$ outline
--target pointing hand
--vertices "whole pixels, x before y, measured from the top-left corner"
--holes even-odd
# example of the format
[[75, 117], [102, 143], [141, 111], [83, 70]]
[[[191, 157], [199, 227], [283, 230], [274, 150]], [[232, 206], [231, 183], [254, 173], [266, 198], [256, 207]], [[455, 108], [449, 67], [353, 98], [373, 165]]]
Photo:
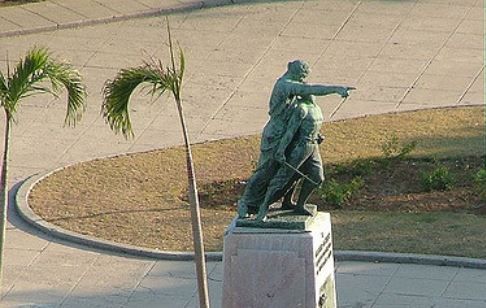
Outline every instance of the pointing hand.
[[349, 91], [357, 89], [354, 87], [342, 87], [340, 90], [339, 95], [340, 93], [341, 97], [345, 98], [349, 96]]

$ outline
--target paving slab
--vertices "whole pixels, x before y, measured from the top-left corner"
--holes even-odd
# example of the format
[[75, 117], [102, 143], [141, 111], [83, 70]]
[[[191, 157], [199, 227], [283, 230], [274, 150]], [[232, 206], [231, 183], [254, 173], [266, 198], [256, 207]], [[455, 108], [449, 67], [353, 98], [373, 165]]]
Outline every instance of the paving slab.
[[460, 269], [452, 267], [430, 267], [423, 265], [418, 264], [414, 265], [410, 265], [400, 266], [395, 273], [396, 278], [397, 277], [431, 279], [435, 280], [439, 280], [452, 281], [458, 273]]
[[435, 56], [439, 51], [441, 47], [436, 44], [430, 44], [429, 48], [425, 49], [418, 46], [418, 45], [423, 43], [408, 43], [410, 42], [402, 43], [398, 43], [392, 40], [385, 45], [381, 53], [383, 55], [391, 58], [408, 59], [415, 60], [413, 59], [420, 60], [429, 59]]
[[391, 101], [384, 102], [378, 101], [369, 101], [349, 98], [336, 110], [334, 116], [330, 119], [335, 120], [340, 120], [348, 118], [352, 118], [361, 117], [363, 114], [363, 110], [371, 110], [367, 112], [368, 115], [375, 114], [379, 114], [388, 113], [396, 111], [397, 102]]
[[86, 0], [82, 2], [75, 0], [53, 0], [52, 2], [58, 5], [75, 12], [80, 15], [85, 17], [85, 19], [94, 19], [105, 18], [114, 16], [117, 12], [105, 6], [94, 0]]
[[429, 3], [422, 3], [418, 2], [413, 8], [410, 12], [410, 15], [424, 18], [433, 17], [437, 17], [451, 19], [463, 19], [467, 15], [471, 8], [466, 6], [446, 5], [437, 4]]
[[383, 291], [385, 293], [399, 293], [412, 295], [419, 296], [440, 296], [449, 285], [449, 281], [445, 280], [432, 279], [422, 278], [409, 278], [394, 276], [387, 284]]
[[484, 50], [484, 44], [483, 40], [484, 38], [484, 34], [457, 33], [454, 33], [449, 39], [445, 46], [445, 47], [450, 48], [456, 48], [477, 49]]
[[483, 281], [482, 283], [474, 282], [459, 282], [453, 281], [447, 288], [443, 294], [445, 297], [461, 299], [469, 299], [486, 301], [486, 293], [483, 291], [486, 290], [486, 283]]
[[6, 32], [14, 31], [18, 31], [22, 29], [21, 25], [16, 24], [13, 22], [9, 21], [2, 17], [0, 17], [0, 29], [1, 29]]
[[486, 281], [486, 271], [475, 271], [471, 269], [465, 268], [460, 268], [458, 271], [457, 275], [455, 276], [453, 281], [458, 282], [464, 282], [475, 283], [484, 284]]
[[46, 27], [50, 29], [55, 29], [56, 23], [30, 11], [21, 6], [13, 6], [11, 7], [5, 7], [0, 10], [0, 17], [10, 22], [20, 26], [24, 30], [36, 29], [37, 28]]
[[28, 6], [24, 6], [23, 8], [28, 11], [43, 18], [56, 24], [70, 23], [73, 22], [75, 23], [84, 20], [86, 17], [71, 10], [65, 7], [53, 2], [41, 2], [37, 3], [34, 3]]
[[453, 299], [447, 299], [429, 296], [416, 296], [412, 295], [396, 294], [384, 293], [377, 299], [376, 304], [372, 307], [378, 307], [382, 308], [389, 307], [406, 307], [413, 308], [417, 307], [422, 308], [438, 307], [457, 308], [469, 307], [474, 308], [480, 308], [485, 303], [480, 301], [467, 300]]
[[87, 269], [83, 267], [67, 267], [47, 266], [37, 267], [29, 267], [29, 271], [23, 271], [15, 281], [11, 290], [2, 299], [2, 303], [6, 301], [6, 307], [13, 307], [9, 303], [18, 305], [30, 303], [41, 304], [56, 304], [62, 302], [76, 284], [80, 276], [82, 276]]
[[424, 73], [417, 81], [414, 85], [418, 88], [429, 89], [440, 89], [455, 90], [464, 91], [475, 79], [475, 77], [461, 76], [440, 75], [434, 74]]
[[403, 103], [419, 103], [427, 105], [428, 104], [434, 104], [438, 102], [451, 101], [457, 102], [460, 97], [462, 93], [462, 90], [458, 90], [452, 91], [454, 90], [438, 89], [432, 89], [414, 88], [410, 90], [410, 91], [403, 101]]
[[149, 9], [150, 7], [141, 3], [137, 1], [126, 1], [106, 0], [101, 1], [99, 3], [103, 6], [121, 15], [122, 14], [136, 13], [139, 12]]
[[364, 56], [359, 56], [353, 57], [345, 55], [336, 55], [334, 56], [328, 56], [320, 58], [313, 66], [313, 71], [319, 72], [334, 71], [360, 71], [364, 74], [369, 67], [374, 63], [375, 59], [374, 57]]
[[471, 63], [482, 64], [483, 62], [483, 53], [481, 49], [467, 48], [457, 48], [443, 47], [439, 52], [436, 57], [437, 60], [444, 61], [458, 61], [463, 63], [467, 63], [467, 62]]
[[9, 249], [11, 250], [6, 256], [4, 261], [4, 265], [8, 267], [26, 267], [34, 263], [34, 261], [38, 258], [42, 251], [38, 251], [29, 249]]
[[415, 81], [418, 75], [414, 74], [410, 74], [398, 72], [391, 72], [387, 73], [375, 71], [367, 71], [360, 79], [360, 83], [366, 85], [371, 85], [389, 87], [403, 87], [406, 85], [412, 85]]
[[397, 43], [409, 43], [422, 44], [424, 43], [430, 46], [430, 44], [435, 44], [440, 47], [448, 38], [451, 34], [450, 32], [436, 31], [432, 31], [427, 28], [422, 28], [419, 30], [405, 28], [399, 27], [393, 34], [390, 40]]
[[357, 83], [356, 86], [356, 90], [353, 94], [353, 98], [357, 100], [371, 101], [386, 102], [391, 102], [398, 103], [405, 93], [408, 88], [402, 87], [388, 87]]
[[424, 18], [420, 16], [411, 15], [406, 17], [400, 25], [400, 29], [401, 28], [418, 31], [426, 30], [429, 31], [445, 32], [449, 33], [455, 30], [458, 25], [463, 21], [456, 19], [451, 19], [441, 15], [438, 17], [432, 17]]
[[44, 250], [49, 243], [50, 242], [39, 237], [33, 236], [25, 232], [14, 227], [10, 228], [12, 229], [8, 229], [9, 235], [6, 241], [5, 246], [6, 249], [14, 249], [29, 250], [35, 252], [40, 252]]
[[435, 58], [431, 62], [427, 68], [425, 72], [427, 73], [440, 75], [445, 74], [445, 75], [462, 76], [468, 76], [473, 77], [477, 75], [482, 68], [482, 64], [477, 62], [467, 62], [456, 59], [448, 61]]
[[482, 35], [484, 34], [484, 30], [481, 25], [483, 24], [483, 20], [470, 20], [466, 19], [462, 21], [462, 22], [459, 26], [456, 31], [456, 33], [460, 33], [473, 34]]
[[429, 61], [426, 59], [404, 59], [389, 57], [382, 55], [377, 57], [369, 69], [371, 71], [375, 71], [391, 73], [397, 73], [414, 74], [418, 75], [426, 68]]
[[459, 105], [474, 105], [481, 104], [484, 100], [484, 92], [482, 91], [473, 92], [475, 91], [469, 91], [465, 93], [465, 94], [461, 99], [458, 104]]
[[366, 304], [369, 308], [373, 304], [377, 297], [385, 287], [390, 279], [388, 276], [374, 276], [354, 274], [336, 274], [336, 284], [338, 300], [338, 303], [344, 307], [348, 306], [353, 307], [353, 305], [359, 307], [365, 307]]
[[[144, 57], [150, 55], [166, 59], [165, 44], [167, 39], [164, 15], [156, 16], [158, 12], [178, 9], [170, 18], [173, 34], [185, 50], [188, 70], [184, 98], [193, 142], [258, 133], [266, 122], [268, 99], [272, 84], [285, 71], [286, 63], [296, 58], [303, 58], [311, 63], [312, 71], [309, 81], [353, 85], [359, 87], [347, 101], [332, 96], [316, 99], [325, 112], [326, 121], [396, 111], [484, 103], [483, 52], [483, 2], [478, 0], [361, 1], [357, 0], [338, 0], [265, 2], [237, 1], [237, 5], [212, 6], [231, 3], [227, 1], [91, 0], [47, 0], [40, 3], [0, 8], [0, 68], [7, 66], [6, 56], [15, 60], [34, 44], [47, 46], [57, 55], [72, 62], [83, 73], [89, 91], [88, 110], [80, 126], [72, 130], [63, 129], [64, 103], [47, 97], [32, 98], [24, 102], [14, 134], [11, 184], [16, 184], [34, 173], [51, 169], [63, 164], [132, 151], [141, 151], [180, 144], [181, 140], [176, 113], [171, 100], [164, 97], [162, 104], [151, 105], [148, 98], [137, 98], [132, 105], [136, 139], [128, 141], [110, 131], [99, 116], [102, 85], [122, 67], [139, 65]], [[57, 307], [197, 307], [194, 264], [190, 262], [158, 261], [122, 256], [64, 242], [40, 234], [24, 224], [12, 211], [7, 238], [5, 282], [0, 303], [2, 307], [36, 306]], [[449, 267], [363, 262], [336, 262], [339, 307], [485, 307], [486, 271]], [[221, 307], [222, 264], [210, 262], [208, 268], [211, 299], [214, 307]], [[50, 141], [40, 143], [41, 137]]]
[[180, 6], [181, 2], [176, 0], [163, 0], [165, 1], [157, 0], [137, 0], [137, 2], [147, 7], [149, 7], [155, 9], [170, 9], [175, 7]]
[[416, 4], [413, 2], [407, 2], [403, 3], [384, 1], [366, 1], [362, 2], [359, 2], [356, 12], [358, 13], [363, 12], [376, 14], [391, 15], [395, 15], [402, 16], [410, 12], [414, 8]]

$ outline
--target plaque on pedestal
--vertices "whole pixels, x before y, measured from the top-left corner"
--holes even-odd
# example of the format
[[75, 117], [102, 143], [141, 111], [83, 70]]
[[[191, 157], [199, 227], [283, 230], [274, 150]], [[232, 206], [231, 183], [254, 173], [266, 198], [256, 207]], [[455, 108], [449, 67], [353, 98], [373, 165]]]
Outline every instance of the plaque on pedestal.
[[[223, 308], [230, 308], [272, 308], [298, 307], [309, 308], [321, 307], [336, 308], [336, 300], [334, 276], [334, 266], [330, 217], [329, 213], [319, 213], [314, 217], [306, 216], [303, 222], [293, 220], [290, 228], [274, 227], [279, 217], [274, 217], [274, 224], [270, 221], [270, 228], [260, 227], [253, 227], [235, 219], [228, 229], [224, 239], [224, 255]], [[302, 216], [298, 216], [297, 220], [302, 220]]]

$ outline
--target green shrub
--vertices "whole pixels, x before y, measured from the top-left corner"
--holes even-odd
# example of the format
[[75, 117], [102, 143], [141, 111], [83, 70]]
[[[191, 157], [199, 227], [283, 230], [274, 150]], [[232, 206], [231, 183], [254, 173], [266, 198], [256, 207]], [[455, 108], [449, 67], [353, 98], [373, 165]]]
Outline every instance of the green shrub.
[[486, 168], [482, 168], [474, 175], [475, 188], [479, 195], [480, 199], [484, 202], [486, 202]]
[[364, 159], [360, 158], [349, 162], [328, 166], [326, 166], [326, 174], [329, 178], [342, 176], [351, 177], [363, 176], [370, 175], [373, 171], [373, 169], [377, 166], [377, 162], [371, 159]]
[[333, 179], [329, 181], [325, 181], [319, 191], [320, 198], [332, 205], [338, 207], [336, 208], [341, 208], [343, 204], [347, 201], [358, 191], [364, 186], [364, 180], [360, 177], [354, 177], [350, 182], [346, 183], [340, 183]]
[[369, 159], [361, 159], [353, 162], [349, 171], [353, 176], [363, 176], [371, 174], [374, 167], [375, 167], [376, 163], [373, 161]]
[[403, 159], [413, 151], [417, 147], [417, 142], [413, 141], [409, 143], [401, 144], [398, 138], [395, 134], [392, 134], [391, 138], [390, 138], [382, 144], [381, 148], [383, 155], [387, 159]]
[[454, 183], [454, 176], [450, 173], [448, 168], [444, 166], [439, 166], [431, 171], [427, 172], [421, 172], [421, 181], [422, 187], [425, 191], [440, 190], [440, 191], [449, 190], [453, 187]]

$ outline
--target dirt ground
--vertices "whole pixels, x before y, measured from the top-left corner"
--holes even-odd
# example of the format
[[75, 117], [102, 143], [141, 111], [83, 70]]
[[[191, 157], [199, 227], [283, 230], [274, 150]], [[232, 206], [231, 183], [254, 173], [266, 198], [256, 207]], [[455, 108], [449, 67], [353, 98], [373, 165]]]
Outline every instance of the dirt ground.
[[[372, 160], [372, 170], [363, 175], [365, 186], [339, 210], [314, 196], [313, 202], [318, 204], [320, 209], [332, 212], [336, 248], [413, 252], [422, 251], [434, 253], [447, 248], [452, 255], [486, 256], [486, 240], [480, 231], [486, 224], [478, 196], [474, 193], [471, 175], [481, 167], [485, 151], [483, 107], [432, 110], [375, 116], [324, 124], [323, 130], [327, 140], [320, 148], [326, 167], [327, 178], [348, 180], [357, 160]], [[81, 163], [56, 172], [36, 185], [29, 196], [29, 203], [35, 212], [48, 221], [70, 230], [110, 240], [163, 250], [192, 251], [192, 239], [189, 208], [186, 198], [185, 156], [182, 148], [172, 148]], [[201, 201], [204, 239], [207, 251], [217, 251], [222, 249], [223, 232], [235, 215], [235, 203], [258, 158], [259, 136], [250, 136], [195, 145], [193, 149]], [[424, 192], [417, 181], [421, 171], [435, 168], [438, 164], [447, 165], [455, 177], [455, 185], [451, 190], [443, 192]], [[418, 145], [407, 159], [385, 164], [382, 146], [395, 135], [401, 146], [414, 141]], [[370, 223], [361, 225], [360, 233], [369, 235], [392, 226], [402, 226], [384, 238], [378, 235], [357, 245], [356, 220]], [[450, 241], [451, 245], [445, 247], [433, 245], [437, 238], [447, 238], [451, 230], [467, 239], [466, 243]], [[445, 226], [439, 230], [438, 226], [445, 223], [454, 216], [454, 229]], [[434, 236], [417, 236], [417, 230]], [[411, 236], [406, 240], [400, 239], [405, 233]], [[416, 223], [404, 223], [414, 217]], [[464, 245], [476, 246], [466, 250]]]

